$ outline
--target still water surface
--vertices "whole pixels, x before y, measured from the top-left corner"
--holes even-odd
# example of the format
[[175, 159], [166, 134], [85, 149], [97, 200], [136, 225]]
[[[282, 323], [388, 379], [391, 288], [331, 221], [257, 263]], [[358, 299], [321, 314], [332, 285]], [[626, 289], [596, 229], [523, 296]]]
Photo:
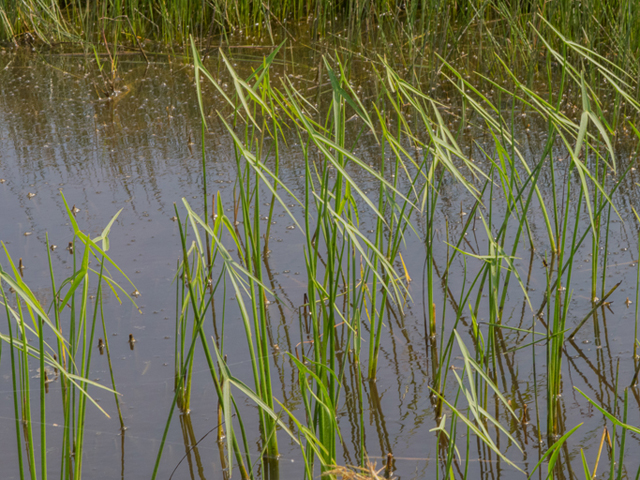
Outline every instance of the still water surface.
[[[73, 234], [59, 192], [80, 210], [76, 216], [83, 230], [97, 236], [115, 213], [123, 209], [111, 232], [111, 257], [125, 270], [142, 294], [137, 300], [140, 312], [126, 300], [121, 306], [112, 296], [105, 304], [117, 387], [121, 395], [127, 433], [122, 437], [112, 396], [102, 392], [93, 393], [112, 418], [108, 419], [90, 407], [86, 430], [84, 478], [149, 478], [173, 397], [175, 290], [173, 278], [181, 248], [173, 205], [184, 197], [200, 210], [202, 195], [200, 120], [192, 69], [176, 55], [154, 55], [150, 66], [136, 55], [122, 56], [119, 65], [120, 84], [127, 88], [114, 102], [99, 101], [100, 83], [90, 56], [38, 54], [21, 53], [0, 55], [0, 179], [0, 237], [13, 257], [24, 259], [24, 280], [49, 303], [45, 235], [58, 247], [53, 254], [54, 267], [61, 278], [73, 259], [65, 249]], [[430, 370], [425, 347], [422, 283], [425, 251], [421, 238], [412, 233], [402, 251], [413, 280], [405, 317], [391, 317], [381, 348], [378, 382], [365, 382], [366, 442], [369, 456], [380, 464], [389, 451], [395, 455], [395, 474], [402, 479], [431, 478], [437, 467], [435, 436], [428, 431], [437, 425], [429, 395]], [[569, 454], [576, 460], [582, 447], [593, 466], [603, 428], [602, 416], [571, 388], [576, 386], [602, 405], [614, 403], [616, 372], [625, 387], [633, 374], [634, 308], [625, 306], [625, 298], [635, 299], [637, 234], [630, 207], [639, 204], [635, 184], [640, 180], [633, 171], [615, 199], [623, 220], [612, 217], [609, 244], [608, 284], [623, 283], [611, 298], [611, 310], [604, 310], [567, 345], [564, 366], [563, 420], [566, 427], [586, 423], [569, 445]], [[303, 238], [281, 211], [276, 210], [267, 268], [273, 287], [283, 299], [281, 307], [271, 306], [274, 393], [293, 410], [302, 412], [296, 376], [281, 351], [294, 351], [299, 337], [297, 309], [303, 302], [304, 285], [295, 273], [304, 271]], [[185, 446], [217, 426], [217, 397], [204, 361], [198, 356], [194, 376], [191, 416], [173, 420], [158, 478], [168, 478], [185, 453]], [[213, 121], [205, 139], [209, 192], [220, 192], [227, 208], [231, 208], [236, 169], [232, 142], [220, 125]], [[542, 345], [505, 356], [505, 368], [498, 383], [520, 413], [524, 404], [534, 409], [532, 354], [543, 372], [545, 349]], [[0, 371], [0, 461], [3, 479], [18, 478], [11, 380], [8, 359], [3, 355]], [[439, 268], [446, 263], [446, 219], [454, 239], [462, 227], [461, 212], [473, 203], [463, 188], [452, 182], [444, 185], [439, 206]], [[219, 447], [214, 433], [205, 437], [178, 468], [174, 478], [222, 478]], [[300, 89], [316, 85], [318, 56], [302, 45], [287, 52], [296, 62], [274, 67], [281, 75], [289, 75]], [[532, 252], [523, 247], [517, 263], [535, 307], [540, 304], [545, 286], [544, 249]], [[240, 378], [251, 379], [244, 329], [230, 309], [226, 334], [230, 368]], [[523, 469], [531, 470], [539, 458], [536, 428], [511, 424], [511, 432], [524, 448], [524, 455], [512, 445], [500, 444], [502, 451]], [[339, 419], [344, 437], [342, 464], [357, 464], [359, 456], [353, 405], [349, 400], [355, 381], [348, 379]], [[576, 281], [570, 320], [576, 323], [591, 309], [589, 245], [585, 246]], [[293, 135], [281, 156], [281, 179], [297, 194], [302, 193], [304, 166]], [[482, 449], [472, 457], [469, 478], [512, 478], [514, 471]], [[299, 448], [281, 436], [280, 478], [300, 478], [302, 467]], [[55, 426], [62, 423], [56, 400], [48, 402], [50, 474], [57, 476], [60, 446]], [[531, 317], [516, 283], [503, 320], [515, 327], [530, 328]], [[229, 52], [239, 71], [249, 75], [266, 49], [230, 48]], [[535, 159], [543, 147], [544, 130], [530, 132], [521, 130], [524, 149]], [[110, 384], [106, 355], [93, 358], [92, 378]], [[257, 427], [254, 405], [243, 400], [249, 431], [255, 432], [252, 454], [258, 459]], [[364, 137], [357, 148], [358, 155], [373, 162], [381, 150]], [[636, 391], [631, 395], [629, 423], [639, 425], [640, 399]], [[544, 245], [543, 223], [532, 214], [532, 235]], [[504, 336], [507, 345], [527, 343], [517, 331], [509, 331]], [[211, 119], [221, 100], [209, 87]], [[367, 89], [366, 69], [362, 64], [356, 77]], [[637, 470], [638, 457], [627, 455], [629, 472]], [[217, 72], [219, 61], [213, 53], [206, 66]], [[458, 292], [461, 276], [452, 275], [450, 288]], [[640, 449], [639, 438], [629, 438], [628, 450]], [[362, 229], [374, 228], [372, 218], [363, 217]], [[482, 252], [484, 241], [476, 237], [469, 242]], [[138, 339], [132, 351], [127, 340], [130, 333]], [[439, 290], [436, 305], [445, 305], [444, 292]], [[541, 182], [545, 199], [551, 182]], [[466, 445], [465, 432], [460, 428], [460, 445]], [[304, 213], [298, 206], [291, 208], [301, 219]], [[48, 395], [60, 395], [54, 383]], [[461, 368], [460, 357], [455, 357], [453, 368]], [[422, 219], [414, 219], [419, 235]], [[537, 385], [544, 392], [544, 378]]]

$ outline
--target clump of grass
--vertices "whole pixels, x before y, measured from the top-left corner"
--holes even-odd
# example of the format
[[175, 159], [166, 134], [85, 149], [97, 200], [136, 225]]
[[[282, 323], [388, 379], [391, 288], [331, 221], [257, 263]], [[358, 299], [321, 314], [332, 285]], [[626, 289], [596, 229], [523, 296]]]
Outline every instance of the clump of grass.
[[[71, 224], [74, 229], [74, 239], [70, 252], [73, 257], [73, 270], [70, 276], [57, 284], [47, 237], [47, 247], [51, 280], [51, 307], [46, 308], [22, 279], [21, 272], [3, 244], [9, 270], [0, 265], [0, 293], [7, 320], [7, 333], [0, 333], [0, 339], [9, 345], [15, 414], [18, 463], [21, 478], [48, 478], [48, 468], [46, 403], [49, 383], [57, 378], [60, 382], [61, 403], [64, 414], [61, 456], [61, 478], [81, 479], [84, 454], [85, 420], [91, 404], [108, 417], [106, 411], [90, 396], [89, 389], [97, 389], [114, 393], [121, 426], [124, 430], [124, 425], [112, 370], [108, 342], [106, 347], [112, 384], [110, 388], [89, 379], [96, 331], [101, 321], [104, 338], [107, 339], [103, 308], [105, 283], [113, 291], [130, 298], [128, 293], [105, 271], [105, 262], [112, 266], [128, 279], [107, 254], [109, 247], [109, 233], [117, 214], [98, 237], [92, 239], [81, 231], [63, 196]], [[39, 366], [39, 382], [34, 396], [32, 391], [31, 372], [35, 361]], [[52, 332], [56, 343], [50, 345], [44, 340]], [[94, 306], [90, 307], [90, 294], [93, 290], [95, 294]], [[100, 269], [93, 268], [90, 261], [93, 257]], [[36, 457], [38, 448], [40, 452], [39, 466]], [[40, 410], [37, 420], [34, 405]]]

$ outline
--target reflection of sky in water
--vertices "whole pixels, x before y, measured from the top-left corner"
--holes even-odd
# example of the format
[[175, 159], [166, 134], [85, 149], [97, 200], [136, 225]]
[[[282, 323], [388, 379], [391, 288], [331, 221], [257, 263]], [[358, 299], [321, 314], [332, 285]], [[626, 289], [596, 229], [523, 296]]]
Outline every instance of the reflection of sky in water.
[[[125, 440], [125, 478], [147, 478], [153, 465], [173, 394], [173, 363], [175, 291], [172, 279], [179, 253], [178, 226], [169, 219], [175, 214], [173, 204], [184, 197], [200, 211], [202, 184], [199, 113], [191, 69], [161, 56], [149, 68], [135, 57], [121, 59], [120, 73], [129, 90], [113, 103], [96, 101], [96, 72], [85, 70], [83, 57], [46, 57], [47, 66], [38, 57], [0, 56], [0, 179], [0, 238], [15, 259], [24, 258], [26, 281], [46, 299], [47, 291], [45, 232], [58, 249], [51, 255], [60, 280], [72, 260], [65, 248], [72, 234], [58, 190], [81, 211], [76, 215], [82, 228], [96, 236], [118, 210], [123, 209], [111, 233], [113, 259], [121, 265], [143, 295], [137, 300], [143, 315], [126, 302], [120, 307], [112, 296], [106, 303], [108, 333], [127, 429]], [[413, 280], [406, 317], [390, 317], [380, 356], [380, 378], [375, 386], [365, 382], [366, 436], [370, 455], [375, 458], [393, 450], [402, 478], [422, 478], [434, 469], [435, 444], [428, 430], [436, 426], [428, 397], [431, 367], [425, 358], [422, 298], [423, 245], [410, 233], [402, 253]], [[626, 385], [632, 369], [633, 308], [624, 308], [625, 297], [634, 299], [636, 237], [629, 206], [637, 204], [635, 172], [616, 201], [626, 224], [612, 217], [607, 288], [624, 281], [611, 298], [614, 312], [599, 317], [599, 330], [585, 327], [574, 345], [566, 344], [569, 361], [565, 361], [565, 424], [569, 427], [586, 420], [581, 435], [590, 454], [596, 452], [601, 424], [599, 417], [570, 388], [571, 382], [602, 404], [612, 404], [616, 361], [620, 358], [620, 383]], [[291, 224], [277, 205], [267, 266], [270, 284], [283, 299], [283, 307], [271, 306], [273, 353], [274, 390], [277, 397], [302, 414], [296, 376], [280, 351], [294, 351], [299, 339], [296, 308], [302, 303], [304, 270], [300, 232], [285, 228]], [[85, 450], [84, 478], [115, 478], [120, 475], [121, 441], [112, 396], [100, 391], [95, 395], [113, 418], [109, 421], [90, 409], [88, 416]], [[215, 110], [230, 113], [210, 85], [204, 90], [211, 129], [207, 136], [207, 168], [209, 193], [221, 193], [226, 209], [231, 209], [236, 164], [228, 133], [215, 120]], [[460, 211], [469, 211], [472, 200], [455, 182], [445, 181], [438, 210], [436, 260], [441, 275], [447, 254], [445, 220], [449, 221], [450, 238], [457, 239], [462, 228]], [[535, 307], [540, 304], [545, 286], [543, 263], [546, 231], [539, 214], [529, 214], [532, 238], [541, 245], [532, 255], [525, 240], [515, 260]], [[531, 347], [505, 357], [499, 375], [499, 385], [513, 397], [518, 412], [525, 401], [532, 412], [534, 399]], [[6, 354], [0, 366], [0, 462], [11, 479], [17, 475], [9, 367]], [[192, 408], [194, 435], [199, 439], [217, 424], [215, 392], [202, 357], [197, 357]], [[574, 290], [570, 321], [577, 322], [590, 310], [590, 241], [586, 242], [575, 267]], [[345, 384], [346, 402], [339, 411], [347, 449], [339, 462], [357, 463], [357, 413], [352, 394], [359, 380], [348, 374]], [[232, 372], [250, 381], [243, 329], [232, 306], [227, 311], [226, 335]], [[297, 138], [291, 133], [281, 151], [280, 175], [296, 196], [302, 194], [304, 165]], [[503, 320], [518, 328], [531, 328], [531, 319], [518, 286], [514, 280]], [[273, 77], [287, 75], [298, 88], [311, 90], [317, 77], [318, 58], [308, 57], [308, 62], [286, 71], [278, 64]], [[160, 477], [166, 478], [185, 452], [179, 418], [174, 417]], [[538, 156], [546, 135], [532, 119], [518, 127], [523, 151]], [[219, 454], [213, 433], [199, 445], [206, 478], [220, 477]], [[281, 478], [300, 473], [299, 450], [281, 436]], [[482, 223], [479, 219], [461, 248], [481, 254], [487, 252]], [[354, 152], [374, 165], [381, 151], [370, 136], [363, 136]], [[50, 469], [57, 471], [60, 435], [53, 426], [49, 431]], [[91, 376], [108, 385], [107, 362], [95, 352]], [[525, 446], [529, 458], [536, 458], [532, 428], [512, 432]], [[56, 384], [51, 385], [48, 422], [61, 423]], [[455, 262], [449, 282], [457, 302], [461, 286], [462, 261]], [[523, 334], [506, 330], [502, 333], [508, 346], [529, 343]], [[545, 169], [539, 182], [544, 200], [550, 206], [551, 180]], [[240, 400], [250, 431], [257, 431], [251, 402]], [[248, 76], [250, 63], [244, 50], [235, 65]], [[544, 370], [545, 347], [536, 347], [537, 371]], [[373, 86], [357, 74], [364, 98], [371, 97]], [[489, 141], [468, 131], [461, 142], [466, 150], [472, 140]], [[363, 213], [361, 230], [365, 232], [374, 227], [372, 216]], [[371, 180], [357, 175], [366, 191], [378, 191]], [[522, 461], [515, 448], [502, 445], [510, 458]], [[131, 332], [138, 340], [131, 352], [126, 340]], [[477, 272], [478, 264], [468, 260], [468, 277]], [[447, 300], [447, 319], [453, 318], [454, 302]], [[505, 210], [504, 201], [494, 206], [499, 219]], [[362, 124], [348, 123], [349, 132], [355, 135]], [[437, 290], [436, 306], [445, 304], [442, 290]], [[515, 238], [514, 222], [507, 233], [507, 243]], [[422, 234], [424, 219], [416, 217], [417, 230]], [[469, 468], [479, 471], [486, 468], [475, 461]], [[207, 64], [214, 72], [218, 67], [216, 58]], [[301, 207], [291, 208], [302, 219]], [[185, 464], [179, 477], [186, 478]], [[483, 163], [478, 149], [473, 154]], [[544, 390], [544, 378], [537, 387]]]

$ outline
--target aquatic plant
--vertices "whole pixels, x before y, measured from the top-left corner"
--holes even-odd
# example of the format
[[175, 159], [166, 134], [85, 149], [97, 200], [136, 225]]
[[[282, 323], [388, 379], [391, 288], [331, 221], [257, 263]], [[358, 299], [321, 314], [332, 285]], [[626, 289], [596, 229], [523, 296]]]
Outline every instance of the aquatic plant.
[[[234, 386], [258, 406], [264, 468], [277, 475], [277, 427], [287, 418], [294, 428], [285, 428], [289, 437], [301, 442], [307, 478], [314, 477], [314, 462], [319, 462], [322, 474], [335, 475], [345, 471], [334, 469], [339, 443], [345, 442], [336, 416], [344, 399], [345, 380], [353, 376], [353, 408], [357, 411], [360, 467], [366, 468], [363, 409], [365, 378], [374, 390], [381, 340], [386, 334], [385, 324], [400, 316], [411, 297], [408, 287], [411, 281], [401, 250], [405, 235], [419, 232], [425, 246], [424, 291], [424, 341], [431, 372], [431, 397], [437, 426], [433, 428], [443, 476], [467, 478], [472, 444], [467, 440], [463, 459], [456, 440], [460, 427], [477, 437], [479, 450], [487, 449], [517, 470], [521, 470], [500, 447], [499, 437], [523, 451], [522, 441], [515, 438], [504, 423], [524, 427], [532, 414], [524, 404], [522, 414], [515, 414], [514, 403], [498, 386], [499, 372], [508, 371], [516, 377], [509, 355], [520, 349], [532, 348], [535, 371], [535, 346], [546, 345], [544, 408], [539, 403], [540, 385], [535, 374], [535, 434], [541, 443], [544, 431], [548, 447], [529, 476], [546, 463], [549, 475], [561, 475], [570, 459], [557, 460], [579, 425], [567, 430], [562, 419], [562, 361], [567, 344], [615, 290], [604, 283], [607, 255], [596, 263], [601, 245], [607, 250], [610, 216], [619, 214], [611, 200], [629, 169], [619, 173], [611, 137], [614, 130], [586, 76], [563, 59], [560, 90], [549, 87], [548, 101], [523, 83], [504, 61], [496, 59], [510, 83], [510, 88], [479, 74], [478, 79], [498, 92], [490, 97], [443, 57], [443, 74], [463, 104], [456, 133], [444, 108], [419, 84], [405, 78], [382, 57], [375, 64], [378, 89], [374, 99], [363, 100], [348, 80], [348, 67], [340, 57], [325, 55], [322, 64], [331, 85], [325, 104], [309, 99], [286, 77], [276, 82], [268, 72], [280, 48], [276, 48], [248, 79], [241, 78], [223, 52], [220, 56], [235, 87], [230, 96], [200, 60], [196, 44], [192, 43], [203, 128], [208, 124], [201, 81], [210, 81], [227, 104], [217, 119], [233, 140], [237, 177], [232, 217], [227, 215], [220, 196], [213, 196], [211, 211], [205, 195], [204, 218], [184, 199], [187, 220], [181, 230], [183, 257], [177, 278], [180, 290], [196, 288], [198, 295], [178, 295], [178, 312], [190, 307], [200, 326], [209, 307], [217, 333], [213, 344], [218, 371], [210, 353], [206, 353], [224, 414], [230, 466], [233, 452], [244, 477], [254, 477], [249, 457], [243, 458], [234, 430], [236, 421], [245, 446], [247, 433], [229, 386]], [[306, 271], [304, 300], [298, 305], [300, 342], [283, 354], [298, 375], [303, 404], [302, 417], [278, 399], [273, 386], [269, 303], [289, 308], [268, 284], [269, 235], [262, 235], [261, 220], [270, 225], [277, 204], [302, 236]], [[254, 389], [234, 377], [225, 359], [224, 330], [227, 295], [214, 302], [215, 290], [229, 282], [232, 286], [245, 329], [252, 364]], [[461, 210], [458, 237], [453, 239], [446, 221], [446, 259], [439, 256], [437, 206], [444, 184], [453, 181], [463, 186], [473, 203], [468, 211]], [[568, 320], [574, 268], [587, 238], [596, 264], [591, 269], [593, 310], [572, 328]], [[521, 107], [532, 111], [547, 124], [546, 145], [534, 163], [522, 153], [513, 121]], [[280, 176], [278, 157], [286, 128], [295, 133], [304, 163], [304, 197], [297, 197]], [[543, 251], [546, 285], [541, 304], [534, 307], [528, 284], [515, 263], [521, 250]], [[578, 49], [576, 53], [637, 109], [619, 75], [602, 66], [592, 51]], [[503, 321], [506, 300], [516, 288], [532, 323], [523, 329]], [[458, 144], [466, 128], [483, 128], [490, 142], [475, 145], [484, 162], [478, 162]], [[380, 145], [379, 165], [371, 166], [356, 154], [359, 137], [370, 135]], [[569, 82], [581, 95], [582, 111], [578, 124], [560, 109]], [[462, 290], [454, 296], [450, 280], [458, 264], [462, 266]], [[543, 218], [543, 238], [532, 234], [531, 209]], [[479, 222], [482, 233], [476, 250], [464, 238]], [[514, 331], [524, 335], [517, 347], [509, 347], [504, 332]], [[552, 181], [551, 198], [545, 198], [540, 183], [542, 176]], [[359, 121], [355, 141], [347, 132], [347, 119]], [[455, 351], [465, 360], [461, 375], [452, 366]], [[550, 58], [563, 58], [542, 35]], [[364, 235], [361, 223], [367, 217], [375, 227]], [[303, 218], [291, 212], [292, 205], [303, 206]], [[378, 186], [365, 192], [363, 177]], [[196, 236], [191, 245], [186, 244], [187, 228]], [[438, 296], [454, 308], [437, 307]], [[576, 46], [558, 34], [566, 49]], [[581, 214], [588, 217], [588, 229], [582, 229]], [[235, 261], [225, 240], [239, 253]], [[614, 183], [606, 180], [611, 172], [618, 173]], [[474, 272], [467, 280], [468, 264], [474, 264]], [[268, 207], [268, 215], [260, 214], [263, 201]], [[569, 162], [560, 165], [558, 150]], [[549, 78], [558, 74], [547, 64]], [[469, 124], [472, 113], [480, 123]], [[201, 332], [200, 343], [210, 351]]]
[[[52, 245], [47, 244], [51, 289], [50, 307], [22, 280], [22, 258], [17, 266], [5, 245], [3, 247], [9, 267], [5, 269], [0, 263], [0, 285], [1, 303], [6, 314], [6, 333], [0, 333], [0, 340], [8, 344], [16, 426], [17, 461], [21, 478], [44, 479], [48, 477], [47, 429], [46, 404], [52, 401], [47, 399], [50, 382], [59, 381], [63, 414], [60, 478], [82, 479], [85, 420], [89, 409], [94, 407], [103, 414], [109, 416], [90, 394], [90, 390], [102, 390], [114, 393], [121, 427], [124, 435], [124, 424], [112, 369], [103, 309], [105, 287], [112, 291], [118, 301], [124, 296], [135, 304], [129, 294], [113, 278], [109, 272], [110, 267], [116, 270], [130, 283], [129, 279], [108, 255], [110, 230], [118, 215], [116, 214], [99, 236], [92, 238], [81, 231], [72, 211], [62, 195], [74, 235], [68, 249], [73, 261], [73, 272], [61, 282], [57, 281], [51, 258]], [[105, 343], [99, 348], [107, 350], [112, 386], [106, 386], [90, 379], [91, 360], [101, 322]], [[38, 365], [37, 382], [32, 381], [33, 365]], [[44, 338], [52, 332], [56, 343], [48, 344]], [[40, 453], [39, 466], [36, 456], [38, 449]]]

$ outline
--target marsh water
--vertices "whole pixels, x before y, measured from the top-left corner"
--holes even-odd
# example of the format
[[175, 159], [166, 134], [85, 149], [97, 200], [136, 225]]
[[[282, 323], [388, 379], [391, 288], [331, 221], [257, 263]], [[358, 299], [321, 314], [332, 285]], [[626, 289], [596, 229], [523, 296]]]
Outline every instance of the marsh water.
[[[115, 213], [122, 210], [112, 229], [110, 253], [142, 294], [136, 300], [139, 310], [125, 299], [121, 304], [109, 295], [105, 307], [115, 377], [127, 430], [121, 434], [112, 395], [95, 390], [94, 394], [111, 419], [92, 409], [87, 413], [83, 478], [149, 479], [174, 394], [174, 351], [176, 308], [175, 274], [181, 246], [174, 208], [184, 198], [201, 210], [203, 192], [201, 125], [192, 66], [179, 52], [151, 54], [149, 63], [134, 51], [118, 56], [118, 84], [122, 91], [113, 101], [101, 99], [104, 82], [98, 74], [92, 54], [71, 51], [33, 52], [6, 48], [0, 57], [0, 238], [14, 259], [23, 259], [25, 280], [47, 305], [49, 280], [45, 234], [58, 247], [52, 254], [54, 268], [61, 277], [74, 261], [66, 248], [73, 234], [60, 192], [79, 210], [75, 217], [84, 231], [97, 236]], [[408, 232], [402, 253], [411, 281], [405, 315], [390, 315], [384, 329], [377, 380], [372, 383], [350, 371], [344, 378], [345, 393], [338, 420], [344, 437], [337, 462], [347, 466], [359, 463], [357, 404], [350, 400], [360, 381], [364, 389], [365, 438], [368, 456], [381, 467], [388, 453], [394, 455], [393, 474], [402, 479], [434, 478], [439, 466], [436, 437], [430, 430], [438, 426], [429, 389], [431, 373], [423, 294], [425, 259], [421, 216], [415, 215], [416, 232]], [[575, 386], [601, 405], [614, 405], [632, 379], [638, 239], [631, 207], [640, 205], [637, 186], [640, 178], [633, 168], [615, 196], [609, 227], [605, 291], [621, 281], [607, 308], [599, 309], [573, 340], [565, 343], [561, 408], [562, 425], [567, 430], [584, 423], [567, 445], [566, 455], [579, 461], [581, 448], [592, 466], [598, 456], [604, 424], [603, 416], [575, 391]], [[279, 293], [280, 301], [269, 306], [271, 357], [274, 395], [294, 412], [301, 410], [297, 375], [283, 352], [301, 350], [298, 309], [303, 304], [305, 259], [302, 253], [303, 235], [277, 206], [265, 265], [271, 287]], [[173, 419], [157, 478], [204, 479], [223, 478], [222, 448], [216, 437], [218, 399], [203, 357], [196, 357], [190, 414]], [[532, 379], [544, 369], [546, 352], [543, 343], [507, 353], [500, 359], [496, 382], [519, 416], [528, 408], [530, 421], [506, 423], [523, 452], [507, 441], [498, 444], [502, 452], [524, 471], [531, 471], [548, 445], [544, 420], [537, 427], [534, 411], [544, 418], [545, 401], [535, 402], [544, 390], [544, 378]], [[236, 169], [232, 140], [214, 114], [226, 108], [212, 87], [208, 87], [209, 130], [204, 136], [209, 193], [220, 193], [227, 210], [232, 211]], [[441, 188], [437, 217], [436, 271], [445, 269], [449, 238], [456, 238], [474, 201], [461, 185], [447, 181]], [[0, 365], [0, 462], [3, 479], [18, 478], [11, 377], [5, 344]], [[515, 261], [535, 311], [539, 308], [546, 286], [544, 219], [531, 213], [531, 235], [540, 246], [534, 250], [522, 245]], [[286, 60], [272, 67], [302, 90], [320, 96], [327, 87], [317, 80], [321, 52], [301, 43], [285, 47]], [[592, 310], [591, 241], [579, 249], [569, 320], [574, 326]], [[228, 364], [238, 378], [251, 378], [244, 330], [234, 308], [228, 308], [225, 335]], [[473, 438], [468, 478], [513, 479], [516, 472]], [[295, 195], [304, 192], [304, 171], [297, 137], [292, 134], [280, 153], [280, 176]], [[272, 47], [251, 47], [246, 39], [225, 50], [238, 71], [247, 78]], [[530, 329], [533, 316], [519, 286], [513, 282], [502, 321], [515, 328]], [[529, 119], [518, 123], [516, 133], [526, 154], [538, 159], [546, 138], [546, 126]], [[304, 469], [299, 447], [282, 436], [279, 478], [301, 478]], [[50, 474], [57, 476], [61, 415], [54, 400], [48, 402]], [[260, 448], [254, 404], [239, 396], [251, 442], [252, 456], [259, 466]], [[352, 133], [359, 157], [374, 164], [381, 151], [371, 136], [360, 138], [356, 120]], [[366, 65], [355, 60], [351, 78], [365, 91], [375, 89]], [[110, 384], [106, 356], [94, 355], [91, 379]], [[511, 348], [530, 344], [530, 338], [519, 330], [505, 330], [502, 341]], [[222, 87], [231, 89], [214, 49], [204, 63], [221, 78]], [[464, 247], [479, 255], [486, 250], [486, 241], [469, 230]], [[631, 390], [628, 423], [640, 425], [640, 395]], [[616, 146], [622, 168], [635, 161], [623, 139]], [[470, 147], [483, 140], [475, 129], [462, 132], [460, 144]], [[456, 292], [464, 280], [461, 263], [451, 273], [448, 288]], [[434, 304], [454, 308], [444, 288], [439, 288]], [[625, 466], [633, 477], [640, 461], [636, 455], [626, 455]], [[551, 179], [539, 181], [543, 199], [550, 199]], [[363, 233], [374, 227], [375, 218], [365, 216], [360, 220]], [[640, 439], [629, 435], [627, 449], [639, 451]], [[375, 193], [376, 183], [362, 176], [362, 188]], [[588, 214], [582, 209], [580, 228], [590, 229]], [[459, 428], [459, 445], [466, 445], [467, 429]], [[52, 398], [60, 393], [54, 380], [47, 395]], [[462, 369], [461, 357], [455, 355], [451, 369]], [[494, 209], [506, 209], [498, 193]], [[291, 206], [293, 213], [303, 219], [302, 207]], [[31, 376], [38, 378], [37, 364], [33, 362]], [[136, 340], [133, 350], [127, 340], [131, 333]], [[470, 318], [463, 319], [465, 333], [470, 327]], [[470, 258], [468, 269], [478, 268]]]

